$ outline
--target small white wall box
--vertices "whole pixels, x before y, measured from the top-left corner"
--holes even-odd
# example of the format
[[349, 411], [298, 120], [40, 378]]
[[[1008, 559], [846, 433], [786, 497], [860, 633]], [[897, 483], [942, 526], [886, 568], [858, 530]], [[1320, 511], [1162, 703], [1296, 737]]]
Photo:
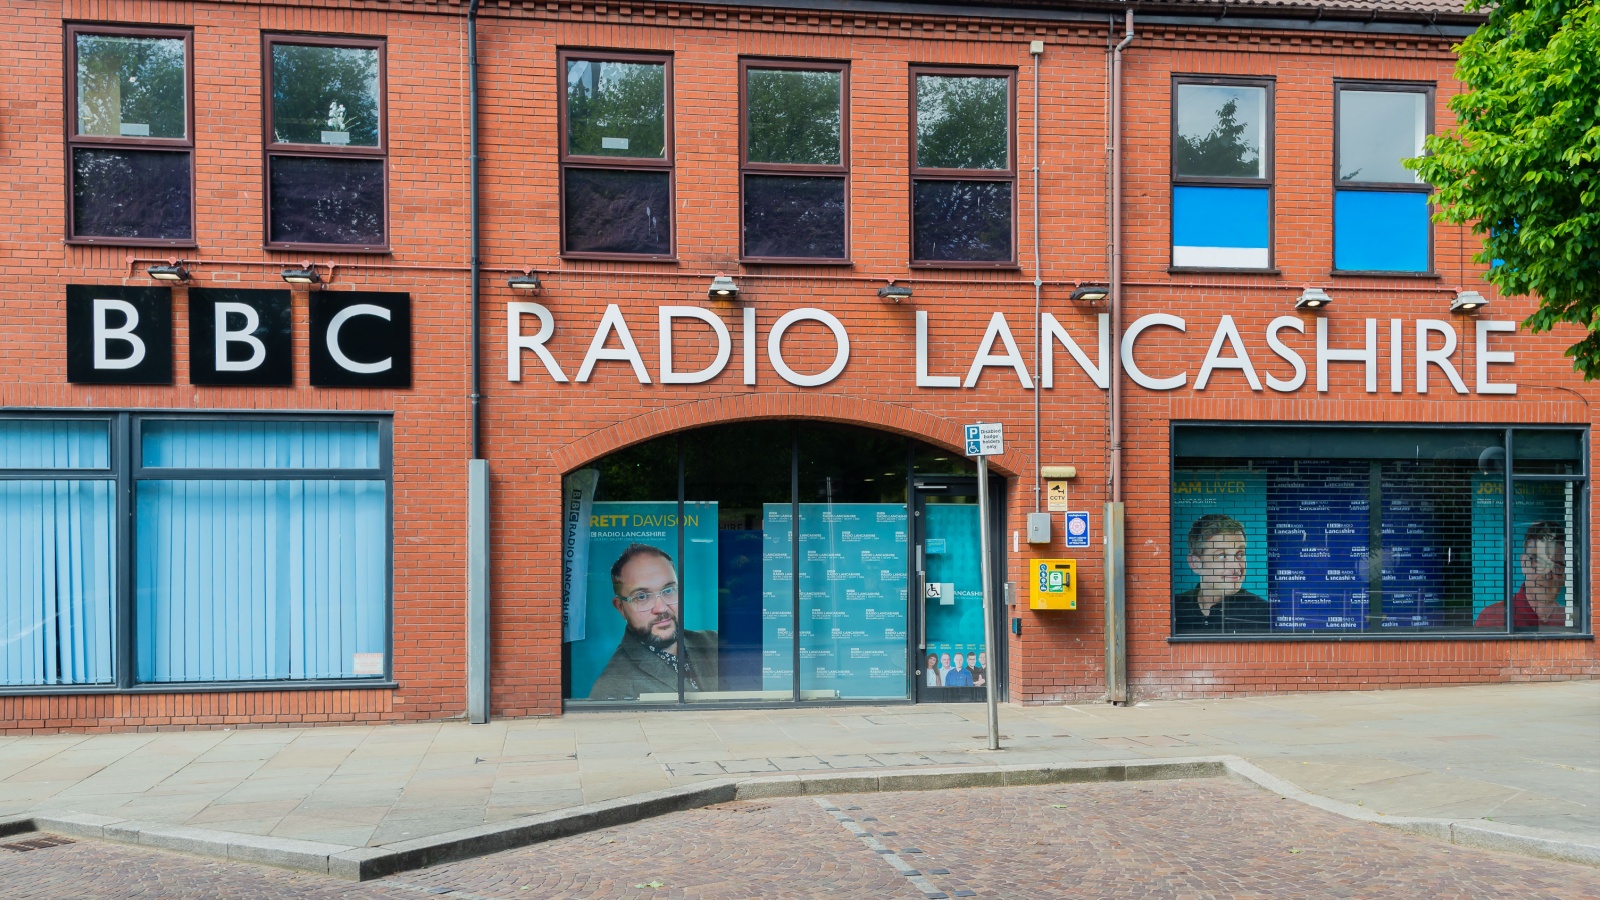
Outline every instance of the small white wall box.
[[1031, 544], [1048, 544], [1051, 540], [1051, 517], [1049, 513], [1036, 512], [1027, 514], [1027, 541]]

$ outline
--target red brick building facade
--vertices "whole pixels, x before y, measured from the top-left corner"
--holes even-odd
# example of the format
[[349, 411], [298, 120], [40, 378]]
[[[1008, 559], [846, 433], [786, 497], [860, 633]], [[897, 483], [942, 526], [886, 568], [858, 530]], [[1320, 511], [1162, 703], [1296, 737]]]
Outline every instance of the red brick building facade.
[[[503, 716], [552, 715], [585, 700], [563, 632], [563, 477], [627, 450], [732, 423], [796, 423], [796, 447], [822, 422], [904, 437], [959, 458], [967, 422], [1005, 424], [997, 580], [1017, 587], [1012, 606], [997, 582], [991, 677], [1016, 702], [1091, 701], [1107, 696], [1105, 506], [1112, 497], [1110, 355], [1120, 349], [1126, 696], [1153, 699], [1595, 676], [1587, 441], [1600, 392], [1573, 374], [1560, 352], [1577, 334], [1512, 332], [1534, 301], [1494, 295], [1465, 229], [1420, 225], [1426, 261], [1409, 272], [1337, 264], [1334, 223], [1376, 192], [1360, 171], [1335, 170], [1340, 111], [1405, 95], [1427, 103], [1420, 127], [1449, 128], [1454, 42], [1474, 24], [1444, 4], [1038, 3], [957, 15], [936, 4], [742, 6], [723, 3], [486, 3], [477, 15], [481, 244], [481, 456], [490, 470], [488, 710]], [[3, 15], [8, 57], [19, 62], [0, 125], [8, 187], [0, 225], [0, 262], [10, 275], [0, 309], [0, 418], [46, 423], [85, 416], [109, 429], [108, 511], [134, 521], [117, 541], [105, 664], [80, 678], [16, 674], [0, 688], [0, 728], [9, 733], [439, 719], [466, 714], [470, 684], [468, 460], [473, 458], [469, 19], [466, 3], [66, 2], [12, 4]], [[390, 571], [371, 582], [381, 641], [340, 645], [333, 670], [228, 668], [162, 677], [146, 629], [175, 580], [150, 580], [141, 480], [183, 480], [151, 456], [163, 413], [218, 413], [200, 421], [345, 422], [378, 430], [389, 533], [374, 545]], [[1316, 552], [1400, 560], [1406, 527], [1456, 542], [1412, 569], [1423, 586], [1406, 594], [1388, 569], [1360, 568], [1361, 588], [1311, 614], [1289, 613], [1282, 535], [1297, 529], [1283, 485], [1309, 483], [1284, 447], [1322, 444], [1354, 426], [1354, 445], [1445, 434], [1435, 460], [1477, 458], [1476, 467], [1409, 469], [1426, 451], [1359, 458], [1340, 448], [1334, 469], [1371, 465], [1370, 541]], [[755, 184], [777, 176], [747, 160], [748, 70], [789, 70], [840, 74], [841, 154], [794, 176], [843, 180], [843, 253], [753, 254]], [[1196, 514], [1245, 506], [1175, 507], [1175, 483], [1243, 471], [1237, 492], [1252, 498], [1245, 594], [1272, 574], [1273, 622], [1196, 637], [1175, 611]], [[170, 286], [170, 378], [155, 385], [69, 379], [69, 287], [151, 289], [149, 267], [177, 259], [188, 276]], [[272, 47], [317, 47], [316, 37], [346, 49], [378, 48], [379, 135], [299, 141], [267, 132]], [[195, 384], [194, 298], [205, 291], [288, 291], [291, 384]], [[136, 90], [123, 83], [121, 131], [90, 134], [94, 40], [122, 35], [187, 42], [188, 130], [167, 142], [127, 116]], [[587, 156], [567, 150], [579, 66], [616, 60], [666, 65], [666, 148], [640, 164], [625, 138]], [[409, 385], [342, 384], [319, 375], [317, 297], [407, 295]], [[193, 228], [150, 240], [94, 232], [95, 214], [93, 154], [188, 154]], [[668, 182], [667, 252], [583, 252], [578, 184], [609, 165]], [[309, 200], [269, 174], [326, 157], [352, 173], [378, 159], [381, 240], [321, 239], [289, 222]], [[1541, 629], [1479, 629], [1485, 583], [1522, 583], [1515, 560], [1531, 518], [1561, 521], [1564, 622]], [[1001, 164], [933, 166], [932, 124], [962, 114], [918, 77], [1004, 89], [1006, 143]], [[932, 222], [916, 191], [999, 183], [987, 222], [1009, 230], [969, 259], [938, 258], [915, 229]], [[1265, 196], [1266, 263], [1193, 264], [1183, 203], [1253, 203]], [[1558, 486], [1546, 511], [1507, 510], [1493, 560], [1483, 548], [1497, 510], [1462, 497], [1412, 522], [1397, 497], [1516, 485], [1507, 460], [1549, 444], [1528, 471]], [[1240, 175], [1173, 159], [1187, 133], [1174, 108], [1218, 87], [1242, 98], [1199, 138], [1244, 120]], [[1027, 514], [1044, 509], [1042, 466], [1073, 466], [1069, 508], [1090, 512], [1090, 546], [1070, 549], [1059, 511], [1047, 545], [1021, 541]], [[1077, 610], [1033, 611], [1027, 601], [1033, 558], [1077, 559]], [[705, 702], [778, 702], [801, 658], [795, 659]], [[920, 697], [923, 609], [901, 620], [903, 700]], [[1111, 47], [1126, 36], [1125, 6], [1136, 14], [1121, 53], [1121, 193], [1113, 196]], [[1083, 285], [1111, 285], [1113, 202], [1121, 201], [1120, 298], [1071, 299]], [[689, 452], [677, 496], [601, 495], [604, 503], [696, 502]], [[285, 285], [284, 271], [309, 262], [321, 285]], [[1449, 311], [1460, 290], [1489, 297], [1476, 314]], [[247, 623], [190, 635], [194, 654]], [[1051, 361], [1049, 385], [1035, 392], [1037, 339]], [[718, 274], [737, 282], [736, 299], [707, 297]], [[1295, 306], [1308, 286], [1333, 298], [1322, 308]], [[663, 307], [697, 307], [711, 315], [663, 320]], [[538, 293], [507, 286], [521, 272], [538, 275]], [[820, 699], [895, 699], [841, 690]], [[12, 635], [45, 633], [13, 615]], [[27, 464], [11, 480], [49, 480]], [[1285, 438], [1287, 425], [1333, 428]], [[1222, 246], [1257, 253], [1258, 237]]]

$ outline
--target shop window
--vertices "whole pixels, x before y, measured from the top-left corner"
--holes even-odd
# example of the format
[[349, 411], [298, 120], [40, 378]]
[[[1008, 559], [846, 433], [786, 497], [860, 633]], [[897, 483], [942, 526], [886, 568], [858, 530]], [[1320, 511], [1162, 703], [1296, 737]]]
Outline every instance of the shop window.
[[0, 688], [107, 684], [113, 680], [112, 651], [117, 597], [116, 482], [110, 459], [111, 436], [106, 421], [18, 419], [0, 419], [0, 629]]
[[70, 124], [68, 137], [69, 241], [131, 245], [191, 245], [194, 239], [190, 59], [191, 35], [188, 31], [68, 25]]
[[300, 36], [270, 36], [265, 43], [266, 82], [270, 87], [266, 136], [267, 196], [267, 244], [278, 248], [381, 250], [387, 247], [386, 111], [384, 104], [384, 42], [351, 38], [328, 39]]
[[1273, 265], [1272, 234], [1273, 122], [1274, 84], [1268, 79], [1175, 78], [1173, 93], [1172, 198], [1172, 267], [1185, 269], [1270, 270]]
[[779, 61], [743, 61], [741, 67], [743, 73], [744, 145], [742, 183], [744, 258], [754, 261], [844, 261], [848, 255], [847, 213], [848, 179], [848, 68], [845, 64], [791, 63]]
[[[564, 587], [565, 696], [573, 703], [764, 703], [906, 699], [910, 685], [907, 583], [910, 560], [907, 488], [913, 460], [936, 457], [946, 466], [952, 456], [893, 435], [849, 427], [778, 422], [717, 426], [636, 445], [565, 476], [563, 488], [567, 548]], [[980, 616], [974, 633], [960, 633], [975, 653], [984, 651]]]
[[970, 266], [997, 266], [1014, 264], [1014, 222], [1016, 176], [1014, 130], [1014, 73], [921, 67], [912, 69], [912, 264]]
[[671, 88], [671, 58], [630, 54], [600, 54], [565, 51], [558, 56], [564, 87], [561, 106], [562, 252], [566, 256], [671, 258], [673, 252], [673, 200]]
[[1585, 431], [1577, 429], [1381, 428], [1179, 426], [1176, 430], [1171, 512], [1173, 634], [1178, 637], [1501, 635], [1530, 632], [1585, 633], [1588, 499]]
[[80, 685], [108, 687], [382, 680], [388, 671], [390, 564], [388, 422], [373, 419], [195, 418], [116, 414], [94, 418], [40, 417], [0, 418], [0, 689]]
[[1336, 125], [1334, 218], [1335, 270], [1350, 272], [1424, 273], [1431, 271], [1431, 234], [1428, 209], [1429, 186], [1401, 162], [1424, 154], [1424, 140], [1432, 126], [1433, 86], [1351, 83], [1336, 85]]

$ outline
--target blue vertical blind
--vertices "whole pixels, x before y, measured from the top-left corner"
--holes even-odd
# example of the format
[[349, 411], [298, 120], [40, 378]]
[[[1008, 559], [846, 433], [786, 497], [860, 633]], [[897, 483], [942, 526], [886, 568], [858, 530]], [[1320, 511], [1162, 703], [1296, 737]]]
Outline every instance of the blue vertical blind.
[[[300, 680], [382, 675], [387, 633], [387, 490], [379, 465], [378, 429], [374, 423], [189, 422], [175, 420], [144, 423], [141, 456], [145, 467], [256, 470], [245, 478], [139, 479], [135, 507], [135, 613], [138, 680], [145, 682]], [[275, 469], [284, 473], [307, 469], [371, 469], [371, 480], [265, 477]]]
[[[116, 584], [115, 493], [109, 470], [109, 433], [103, 421], [41, 420], [0, 420], [0, 686], [77, 685], [107, 683], [113, 679], [112, 654]], [[38, 477], [38, 470], [108, 469], [106, 479]]]

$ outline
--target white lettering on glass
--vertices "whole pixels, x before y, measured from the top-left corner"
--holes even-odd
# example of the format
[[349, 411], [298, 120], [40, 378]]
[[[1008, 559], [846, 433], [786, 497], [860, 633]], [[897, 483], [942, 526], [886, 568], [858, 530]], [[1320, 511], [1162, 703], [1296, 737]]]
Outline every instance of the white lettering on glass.
[[[259, 327], [259, 315], [253, 307], [247, 304], [231, 302], [214, 302], [214, 364], [216, 371], [244, 372], [258, 368], [266, 358], [265, 344], [253, 334]], [[231, 360], [230, 345], [234, 343], [243, 343], [250, 347], [250, 357], [244, 360]], [[229, 316], [235, 314], [242, 316], [245, 325], [239, 330], [231, 330], [227, 327]]]
[[[134, 332], [139, 322], [137, 307], [125, 300], [96, 298], [93, 302], [93, 356], [95, 369], [122, 370], [134, 368], [144, 360], [146, 353], [145, 342]], [[109, 357], [107, 343], [113, 340], [124, 342], [130, 346], [130, 353], [125, 357], [115, 358]], [[107, 313], [111, 311], [117, 311], [123, 315], [124, 321], [120, 328], [108, 328]]]
[[349, 319], [359, 315], [375, 316], [387, 320], [391, 320], [391, 313], [388, 309], [370, 304], [356, 304], [342, 310], [333, 317], [328, 326], [326, 341], [328, 351], [333, 360], [345, 370], [360, 374], [374, 374], [387, 371], [392, 367], [392, 357], [371, 363], [360, 363], [351, 359], [343, 352], [339, 342], [340, 331]]

